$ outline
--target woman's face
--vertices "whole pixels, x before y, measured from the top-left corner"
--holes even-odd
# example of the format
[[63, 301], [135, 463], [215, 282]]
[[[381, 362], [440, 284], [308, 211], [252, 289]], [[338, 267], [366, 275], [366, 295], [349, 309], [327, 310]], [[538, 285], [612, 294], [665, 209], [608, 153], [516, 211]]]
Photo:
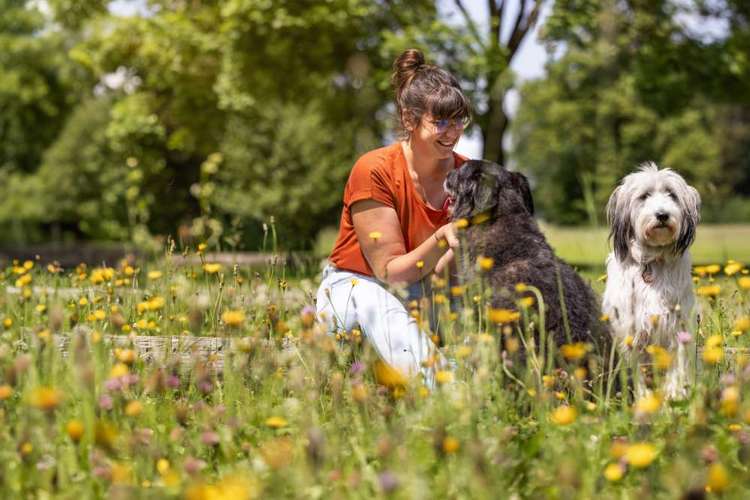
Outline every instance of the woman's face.
[[439, 159], [450, 158], [457, 143], [463, 133], [466, 123], [463, 119], [443, 119], [439, 120], [432, 117], [429, 113], [425, 113], [416, 127], [411, 132], [411, 138], [413, 147], [421, 153]]

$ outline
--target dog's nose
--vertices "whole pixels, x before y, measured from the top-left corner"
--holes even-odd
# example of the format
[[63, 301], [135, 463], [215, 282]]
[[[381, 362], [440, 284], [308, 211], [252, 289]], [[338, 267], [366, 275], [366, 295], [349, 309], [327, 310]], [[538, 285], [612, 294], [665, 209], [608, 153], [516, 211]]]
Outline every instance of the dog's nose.
[[669, 219], [669, 215], [668, 213], [663, 211], [658, 211], [655, 215], [658, 221], [661, 222], [665, 222]]

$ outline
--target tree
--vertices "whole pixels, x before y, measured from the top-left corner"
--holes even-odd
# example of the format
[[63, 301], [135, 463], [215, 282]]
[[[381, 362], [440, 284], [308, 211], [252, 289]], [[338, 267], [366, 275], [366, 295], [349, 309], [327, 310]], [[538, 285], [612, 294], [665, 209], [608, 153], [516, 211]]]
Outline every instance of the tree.
[[90, 78], [69, 62], [66, 53], [68, 48], [66, 32], [52, 29], [50, 22], [38, 8], [38, 3], [25, 0], [0, 0], [0, 105], [0, 171], [7, 175], [11, 171], [30, 172], [36, 169], [44, 149], [55, 139], [71, 109], [80, 97], [80, 89], [90, 83]]
[[[547, 78], [524, 85], [521, 104], [513, 132], [517, 162], [533, 175], [540, 207], [545, 218], [558, 223], [599, 223], [608, 196], [617, 180], [643, 162], [651, 160], [677, 169], [704, 194], [708, 208], [724, 200], [732, 185], [716, 167], [721, 163], [721, 139], [718, 133], [722, 110], [706, 97], [688, 92], [690, 78], [686, 69], [670, 62], [680, 51], [670, 4], [649, 4], [649, 8], [634, 10], [627, 4], [611, 1], [573, 1], [557, 3], [545, 29], [548, 40], [566, 44], [567, 48], [563, 56], [547, 65]], [[683, 42], [686, 53], [695, 50], [689, 42]]]
[[513, 83], [506, 73], [528, 33], [533, 31], [545, 2], [544, 0], [529, 1], [519, 0], [517, 11], [510, 22], [511, 28], [503, 41], [503, 28], [508, 22], [508, 18], [511, 14], [509, 3], [504, 0], [488, 0], [489, 22], [486, 31], [482, 32], [470, 15], [462, 0], [453, 0], [456, 6], [462, 14], [468, 34], [465, 38], [467, 58], [463, 73], [467, 78], [476, 82], [477, 88], [475, 93], [477, 102], [476, 121], [480, 128], [484, 139], [483, 158], [505, 164], [505, 153], [503, 143], [509, 123], [509, 118], [503, 106], [505, 97]]
[[[122, 171], [129, 162], [136, 165], [125, 179], [141, 175], [138, 185], [129, 185], [126, 196], [133, 224], [160, 235], [175, 231], [179, 224], [191, 224], [198, 236], [223, 241], [222, 228], [240, 220], [247, 235], [258, 234], [257, 228], [273, 216], [288, 248], [306, 246], [322, 226], [335, 222], [347, 173], [359, 153], [378, 145], [388, 129], [386, 108], [391, 96], [383, 81], [395, 54], [384, 50], [384, 40], [411, 27], [432, 23], [437, 15], [433, 1], [367, 0], [306, 1], [301, 0], [204, 2], [158, 1], [148, 2], [149, 15], [123, 18], [99, 13], [100, 0], [91, 0], [92, 6], [78, 5], [91, 16], [85, 23], [86, 38], [71, 50], [72, 58], [102, 80], [115, 73], [124, 77], [120, 85], [103, 90], [111, 105], [106, 125], [98, 124], [104, 139], [99, 145], [113, 161], [112, 172]], [[82, 230], [91, 236], [94, 226], [88, 225]], [[244, 242], [252, 248], [259, 242], [251, 239]], [[91, 199], [106, 209], [104, 201]]]

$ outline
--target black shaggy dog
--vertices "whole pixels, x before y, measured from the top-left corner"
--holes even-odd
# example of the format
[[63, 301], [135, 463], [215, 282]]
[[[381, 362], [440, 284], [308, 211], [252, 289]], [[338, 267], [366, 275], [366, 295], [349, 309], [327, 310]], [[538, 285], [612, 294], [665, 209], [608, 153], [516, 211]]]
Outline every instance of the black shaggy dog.
[[[492, 307], [517, 310], [515, 284], [522, 283], [536, 287], [541, 291], [545, 305], [545, 329], [553, 335], [558, 345], [568, 342], [565, 320], [572, 342], [591, 342], [601, 349], [607, 347], [600, 343], [606, 335], [599, 335], [599, 306], [594, 292], [568, 264], [557, 258], [533, 218], [534, 206], [528, 182], [525, 176], [488, 161], [472, 160], [450, 173], [446, 179], [445, 188], [452, 200], [452, 220], [467, 219], [471, 223], [464, 231], [463, 245], [467, 245], [469, 262], [474, 263], [479, 256], [490, 257], [495, 261], [489, 275], [489, 282], [494, 291]], [[563, 304], [567, 316], [563, 315]]]

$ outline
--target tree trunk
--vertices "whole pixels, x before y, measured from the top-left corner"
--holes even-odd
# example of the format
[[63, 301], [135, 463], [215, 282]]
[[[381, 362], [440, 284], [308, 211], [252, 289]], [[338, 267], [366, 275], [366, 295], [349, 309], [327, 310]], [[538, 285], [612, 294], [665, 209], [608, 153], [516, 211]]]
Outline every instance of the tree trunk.
[[486, 122], [487, 124], [486, 131], [484, 135], [483, 158], [487, 160], [495, 162], [504, 166], [505, 156], [503, 142], [504, 137], [508, 124], [508, 118], [503, 108], [503, 102], [504, 94], [492, 97], [486, 114], [487, 118]]

